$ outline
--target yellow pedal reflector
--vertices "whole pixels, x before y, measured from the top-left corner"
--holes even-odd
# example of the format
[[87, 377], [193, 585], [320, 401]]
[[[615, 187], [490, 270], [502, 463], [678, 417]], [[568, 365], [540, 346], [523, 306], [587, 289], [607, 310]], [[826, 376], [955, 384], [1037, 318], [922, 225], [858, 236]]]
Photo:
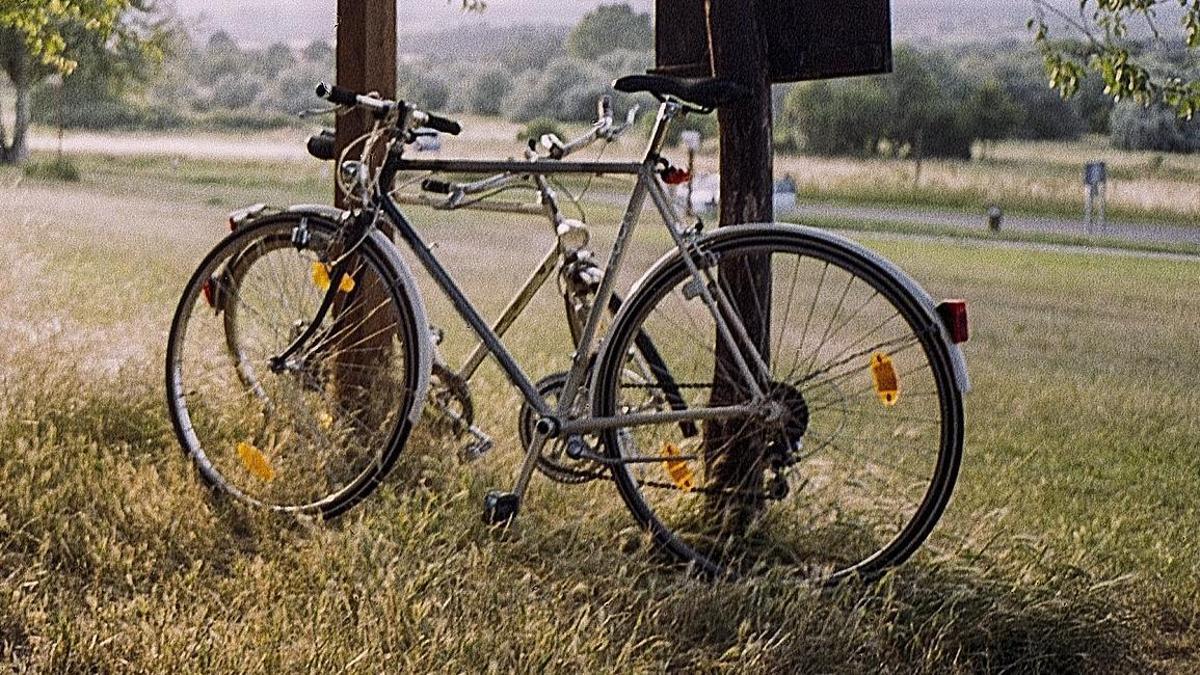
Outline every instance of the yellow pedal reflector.
[[[314, 262], [312, 266], [312, 276], [314, 284], [322, 291], [328, 291], [331, 285], [330, 268], [326, 263], [318, 262]], [[355, 280], [349, 275], [343, 275], [339, 287], [339, 292], [348, 293], [354, 290], [355, 286]]]
[[875, 390], [884, 406], [893, 407], [898, 401], [900, 393], [898, 378], [893, 361], [888, 355], [877, 351], [871, 358], [871, 372]]
[[274, 480], [275, 476], [275, 472], [265, 455], [257, 447], [245, 442], [241, 442], [236, 446], [236, 451], [243, 464], [248, 471], [255, 476], [265, 481], [270, 482]]
[[[695, 487], [695, 481], [694, 474], [686, 461], [682, 460], [668, 461], [663, 462], [668, 474], [676, 486], [684, 492], [691, 492]], [[680, 457], [683, 453], [679, 447], [668, 441], [662, 446], [661, 455], [669, 457]]]

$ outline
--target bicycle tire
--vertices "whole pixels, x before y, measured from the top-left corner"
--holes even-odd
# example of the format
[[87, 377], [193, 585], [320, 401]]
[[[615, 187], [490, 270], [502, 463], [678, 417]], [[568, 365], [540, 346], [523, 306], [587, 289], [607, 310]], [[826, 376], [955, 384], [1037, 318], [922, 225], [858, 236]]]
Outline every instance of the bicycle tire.
[[[814, 229], [787, 225], [748, 225], [716, 231], [697, 242], [695, 259], [703, 266], [748, 256], [780, 251], [797, 257], [796, 270], [802, 260], [812, 260], [826, 271], [834, 267], [851, 280], [858, 280], [888, 303], [912, 331], [937, 392], [937, 451], [920, 500], [898, 531], [871, 553], [840, 564], [814, 564], [780, 551], [775, 564], [767, 554], [755, 559], [751, 544], [734, 543], [735, 532], [717, 544], [706, 525], [697, 525], [695, 536], [663, 521], [674, 516], [681, 523], [693, 522], [704, 507], [691, 506], [691, 512], [677, 506], [684, 498], [676, 496], [669, 506], [651, 505], [651, 490], [671, 489], [671, 465], [692, 467], [708, 459], [698, 450], [699, 461], [670, 462], [666, 444], [661, 455], [639, 455], [641, 459], [663, 457], [661, 464], [627, 462], [637, 453], [631, 428], [615, 429], [602, 433], [605, 457], [614, 462], [611, 473], [622, 498], [639, 525], [649, 532], [657, 545], [702, 574], [715, 577], [736, 577], [762, 565], [783, 564], [796, 567], [795, 573], [815, 582], [833, 583], [852, 576], [872, 578], [908, 559], [931, 533], [949, 501], [961, 462], [964, 426], [962, 397], [950, 348], [942, 326], [912, 282], [892, 266], [855, 243]], [[691, 277], [681, 257], [675, 253], [657, 264], [638, 285], [615, 321], [596, 369], [592, 408], [595, 417], [608, 417], [622, 412], [621, 379], [629, 346], [640, 332], [647, 331], [647, 319], [673, 290], [687, 284]], [[712, 490], [676, 484], [677, 493], [704, 495], [713, 504]], [[809, 434], [820, 411], [814, 409], [804, 423]], [[805, 416], [810, 413], [802, 398], [810, 393], [795, 385]], [[787, 327], [768, 340], [782, 344]], [[805, 460], [804, 469], [820, 470], [819, 463]], [[659, 471], [662, 481], [646, 480], [651, 471]], [[812, 299], [815, 308], [822, 295], [819, 287]], [[776, 517], [773, 513], [759, 517], [762, 523]], [[820, 356], [823, 345], [817, 345], [814, 359]], [[793, 292], [799, 272], [793, 272]], [[710, 467], [703, 465], [706, 481]], [[802, 336], [800, 350], [808, 342]], [[755, 544], [760, 551], [769, 546]]]
[[[345, 512], [376, 489], [395, 464], [412, 427], [426, 377], [417, 316], [420, 312], [388, 253], [368, 236], [354, 253], [359, 290], [347, 293], [338, 317], [328, 317], [329, 324], [305, 358], [317, 364], [273, 375], [261, 358], [249, 379], [241, 369], [246, 357], [235, 344], [240, 327], [230, 333], [222, 307], [229, 303], [250, 306], [242, 296], [254, 290], [241, 285], [257, 266], [264, 268], [271, 253], [293, 246], [299, 261], [287, 268], [291, 276], [277, 277], [280, 287], [301, 287], [305, 276], [317, 273], [304, 264], [316, 264], [337, 242], [342, 230], [333, 222], [313, 214], [284, 213], [265, 217], [228, 236], [209, 253], [188, 282], [170, 327], [167, 351], [167, 403], [176, 437], [206, 486], [254, 507], [330, 519]], [[252, 437], [269, 435], [273, 447], [297, 440], [293, 452], [276, 451], [290, 463], [257, 472], [252, 465], [269, 457]], [[283, 415], [275, 404], [292, 400], [325, 405], [310, 418]], [[361, 406], [348, 408], [347, 392], [383, 382], [392, 387], [375, 402], [358, 393]], [[369, 321], [380, 325], [386, 345], [347, 340]], [[350, 467], [325, 466], [320, 458], [326, 452], [352, 453], [357, 448], [363, 455]], [[265, 401], [261, 392], [245, 392], [274, 376], [278, 401]], [[312, 492], [276, 485], [276, 476], [314, 484]], [[216, 405], [228, 398], [229, 418], [246, 424], [227, 424]], [[280, 350], [291, 338], [276, 332], [269, 352]], [[383, 298], [369, 309], [355, 309], [356, 298]], [[304, 316], [305, 307], [288, 305], [279, 316]], [[293, 234], [302, 226], [311, 238], [303, 243], [293, 243]], [[234, 285], [228, 282], [230, 273], [241, 277]], [[241, 400], [253, 396], [257, 409]], [[366, 423], [378, 421], [378, 432]], [[311, 458], [300, 451], [313, 450]]]

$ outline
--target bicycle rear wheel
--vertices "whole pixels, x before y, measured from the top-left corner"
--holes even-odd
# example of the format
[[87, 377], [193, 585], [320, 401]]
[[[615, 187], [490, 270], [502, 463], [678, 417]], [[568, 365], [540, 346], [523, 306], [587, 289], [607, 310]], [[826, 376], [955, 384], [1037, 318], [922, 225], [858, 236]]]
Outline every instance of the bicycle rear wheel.
[[[606, 457], [614, 461], [613, 476], [627, 506], [660, 546], [711, 575], [738, 575], [781, 565], [810, 580], [834, 581], [853, 574], [871, 576], [907, 559], [931, 532], [949, 500], [960, 462], [963, 434], [962, 402], [948, 343], [939, 324], [911, 283], [883, 261], [848, 241], [800, 227], [743, 226], [703, 239], [696, 259], [731, 296], [730, 279], [764, 279], [763, 286], [749, 288], [748, 297], [769, 298], [756, 312], [768, 318], [764, 359], [771, 370], [763, 414], [717, 423], [696, 421], [692, 433], [676, 421], [616, 429], [603, 434]], [[744, 381], [719, 354], [717, 327], [682, 260], [676, 255], [641, 284], [616, 321], [596, 371], [592, 411], [598, 417], [665, 410], [661, 383], [628, 366], [639, 336], [651, 338], [690, 409], [712, 405], [717, 397], [727, 406], [753, 403]]]
[[[329, 279], [330, 263], [344, 248], [336, 225], [313, 215], [287, 213], [269, 217], [226, 238], [202, 263], [185, 290], [172, 325], [167, 354], [167, 394], [170, 413], [179, 441], [207, 484], [248, 504], [280, 511], [334, 517], [367, 495], [390, 470], [409, 432], [422, 381], [418, 327], [410, 299], [386, 253], [369, 238], [356, 250], [349, 273], [340, 280]], [[314, 321], [328, 289], [336, 294], [330, 311], [307, 343], [286, 364], [273, 360]]]

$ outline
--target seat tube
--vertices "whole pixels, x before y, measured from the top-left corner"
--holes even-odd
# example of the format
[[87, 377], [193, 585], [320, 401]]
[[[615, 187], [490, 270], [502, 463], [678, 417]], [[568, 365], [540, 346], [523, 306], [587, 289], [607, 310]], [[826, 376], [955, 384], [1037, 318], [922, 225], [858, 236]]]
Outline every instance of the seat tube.
[[683, 109], [680, 104], [670, 101], [664, 101], [660, 107], [646, 153], [645, 160], [657, 160], [666, 142], [667, 132], [675, 118], [679, 116]]

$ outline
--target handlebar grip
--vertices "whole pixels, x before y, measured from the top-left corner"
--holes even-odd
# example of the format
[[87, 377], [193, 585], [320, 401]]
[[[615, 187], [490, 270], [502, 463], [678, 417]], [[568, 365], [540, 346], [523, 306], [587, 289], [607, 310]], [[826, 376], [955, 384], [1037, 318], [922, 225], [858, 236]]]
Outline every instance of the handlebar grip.
[[329, 85], [323, 82], [317, 85], [316, 90], [316, 95], [333, 103], [338, 105], [353, 106], [357, 104], [358, 94], [350, 90], [334, 85]]
[[307, 149], [310, 155], [317, 159], [321, 160], [330, 161], [336, 159], [335, 136], [331, 129], [323, 129], [320, 133], [310, 136], [307, 141]]
[[423, 191], [440, 194], [449, 194], [454, 191], [451, 183], [437, 179], [429, 178], [422, 181], [421, 188]]
[[431, 114], [429, 114], [425, 126], [440, 132], [452, 135], [457, 135], [461, 133], [462, 127], [459, 122], [446, 118]]

